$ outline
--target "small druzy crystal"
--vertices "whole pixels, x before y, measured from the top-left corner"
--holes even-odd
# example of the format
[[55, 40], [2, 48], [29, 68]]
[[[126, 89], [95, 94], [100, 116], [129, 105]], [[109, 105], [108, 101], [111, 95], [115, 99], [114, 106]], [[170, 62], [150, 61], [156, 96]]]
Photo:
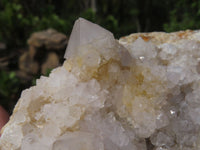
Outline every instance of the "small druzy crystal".
[[119, 41], [114, 39], [113, 34], [105, 29], [84, 19], [80, 18], [75, 22], [65, 56], [66, 60], [62, 66], [53, 70], [49, 77], [42, 76], [38, 81], [36, 85], [22, 92], [21, 96], [7, 125], [3, 128], [0, 143], [0, 150], [113, 150], [196, 150], [200, 149], [200, 52], [200, 31], [184, 31], [172, 33], [140, 33], [121, 38]]

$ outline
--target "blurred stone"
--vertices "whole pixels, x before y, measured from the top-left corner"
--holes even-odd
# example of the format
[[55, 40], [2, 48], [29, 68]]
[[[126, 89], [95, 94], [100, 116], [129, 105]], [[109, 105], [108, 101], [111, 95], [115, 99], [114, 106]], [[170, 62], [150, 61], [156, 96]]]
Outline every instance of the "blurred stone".
[[33, 74], [37, 74], [39, 70], [39, 64], [35, 61], [32, 59], [31, 58], [28, 52], [25, 52], [19, 59], [19, 66], [20, 70], [21, 70], [27, 73]]
[[53, 50], [51, 49], [56, 50], [65, 49], [67, 44], [67, 38], [64, 34], [60, 33], [53, 29], [49, 29], [44, 31], [33, 33], [29, 39], [28, 38], [28, 43], [29, 45], [37, 48], [41, 48], [42, 47], [48, 50]]
[[16, 72], [16, 76], [21, 79], [22, 79], [21, 82], [27, 84], [27, 81], [32, 81], [33, 80], [33, 76], [32, 75], [25, 72], [26, 71], [19, 70], [17, 71]]
[[26, 52], [20, 57], [19, 62], [19, 66], [20, 70], [25, 72], [29, 74], [46, 74], [46, 73], [48, 69], [52, 69], [58, 66], [60, 62], [67, 44], [68, 39], [67, 38], [64, 34], [60, 33], [53, 29], [49, 29], [44, 31], [33, 33], [31, 36], [28, 40], [29, 48], [27, 52]]
[[49, 53], [45, 62], [45, 63], [42, 64], [41, 71], [44, 76], [48, 71], [50, 69], [54, 69], [52, 68], [58, 67], [59, 63], [59, 57], [55, 54], [57, 53], [50, 52], [52, 53]]
[[30, 45], [29, 48], [29, 55], [31, 59], [35, 59], [34, 58], [37, 52], [37, 49], [33, 46]]
[[7, 49], [6, 48], [6, 44], [1, 42], [0, 43], [0, 51]]

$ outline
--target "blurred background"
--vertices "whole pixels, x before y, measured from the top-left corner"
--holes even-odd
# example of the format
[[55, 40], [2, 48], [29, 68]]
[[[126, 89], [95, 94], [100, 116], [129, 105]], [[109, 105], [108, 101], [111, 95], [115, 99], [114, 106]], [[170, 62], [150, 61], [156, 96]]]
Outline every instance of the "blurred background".
[[168, 32], [190, 29], [200, 29], [200, 0], [116, 0], [0, 0], [0, 104], [10, 113], [11, 113], [15, 104], [19, 98], [22, 90], [31, 86], [35, 85], [35, 80], [40, 77], [41, 74], [47, 76], [52, 69], [62, 64], [63, 60], [63, 56], [74, 21], [79, 17], [83, 17], [104, 27], [112, 32], [115, 36], [117, 38], [133, 33], [140, 32], [163, 31]]

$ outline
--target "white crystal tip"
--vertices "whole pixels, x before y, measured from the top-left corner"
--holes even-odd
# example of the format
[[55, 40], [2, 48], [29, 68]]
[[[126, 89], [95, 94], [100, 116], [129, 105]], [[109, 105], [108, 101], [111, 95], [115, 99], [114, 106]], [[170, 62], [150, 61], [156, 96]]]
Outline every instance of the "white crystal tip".
[[65, 53], [64, 58], [68, 58], [67, 59], [74, 56], [78, 53], [79, 53], [79, 48], [82, 46], [93, 43], [94, 41], [96, 42], [101, 39], [105, 38], [109, 36], [109, 37], [114, 38], [112, 33], [109, 31], [96, 24], [93, 23], [83, 18], [80, 18], [76, 20], [71, 33], [67, 48]]

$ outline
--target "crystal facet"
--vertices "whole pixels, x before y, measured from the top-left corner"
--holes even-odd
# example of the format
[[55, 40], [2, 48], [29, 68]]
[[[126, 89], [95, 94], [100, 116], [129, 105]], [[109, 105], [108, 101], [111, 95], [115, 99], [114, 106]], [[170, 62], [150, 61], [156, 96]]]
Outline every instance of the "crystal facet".
[[68, 48], [67, 46], [66, 52], [64, 57], [67, 58], [72, 57], [78, 54], [82, 46], [89, 45], [96, 42], [106, 39], [110, 40], [109, 39], [111, 38], [114, 39], [113, 34], [107, 30], [103, 28], [98, 25], [88, 21], [82, 18], [79, 18], [75, 23], [71, 33], [70, 38], [68, 44]]

